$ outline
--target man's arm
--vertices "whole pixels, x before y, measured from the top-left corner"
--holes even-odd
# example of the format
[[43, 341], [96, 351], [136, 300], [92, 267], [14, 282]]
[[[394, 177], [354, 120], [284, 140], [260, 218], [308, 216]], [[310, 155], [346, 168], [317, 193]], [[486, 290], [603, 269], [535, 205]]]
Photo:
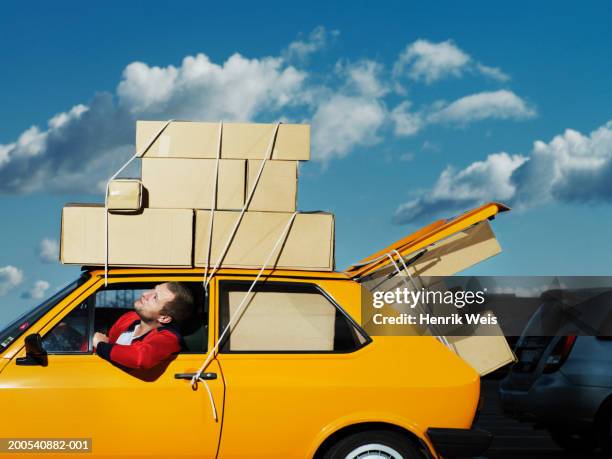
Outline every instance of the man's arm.
[[136, 341], [129, 345], [112, 344], [104, 342], [99, 342], [96, 351], [99, 356], [111, 362], [133, 369], [149, 369], [157, 365], [180, 351], [181, 347], [177, 336], [169, 331], [163, 331], [146, 337], [144, 341]]

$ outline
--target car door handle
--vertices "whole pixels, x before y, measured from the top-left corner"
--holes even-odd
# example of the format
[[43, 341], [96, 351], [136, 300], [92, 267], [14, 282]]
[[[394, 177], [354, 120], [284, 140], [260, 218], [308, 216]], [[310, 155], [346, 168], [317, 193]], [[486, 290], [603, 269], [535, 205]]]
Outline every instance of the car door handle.
[[[190, 380], [197, 374], [195, 373], [176, 373], [174, 376], [175, 379], [183, 379]], [[201, 379], [206, 380], [213, 380], [217, 379], [217, 374], [215, 373], [202, 373], [200, 376]]]

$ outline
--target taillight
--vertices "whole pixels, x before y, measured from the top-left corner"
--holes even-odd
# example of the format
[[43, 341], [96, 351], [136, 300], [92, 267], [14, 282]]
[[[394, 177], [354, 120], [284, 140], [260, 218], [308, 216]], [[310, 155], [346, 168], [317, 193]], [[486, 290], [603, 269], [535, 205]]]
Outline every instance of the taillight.
[[544, 373], [551, 373], [559, 369], [567, 359], [576, 340], [576, 336], [564, 336], [558, 341], [550, 355], [548, 357], [543, 370]]

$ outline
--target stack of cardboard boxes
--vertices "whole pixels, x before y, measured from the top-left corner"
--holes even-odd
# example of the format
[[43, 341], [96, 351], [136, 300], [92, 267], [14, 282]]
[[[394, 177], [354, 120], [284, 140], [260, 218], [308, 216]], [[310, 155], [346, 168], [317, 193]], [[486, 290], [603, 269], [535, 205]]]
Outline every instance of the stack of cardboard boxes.
[[[116, 179], [109, 184], [107, 196], [108, 220], [108, 265], [115, 266], [201, 267], [222, 261], [221, 266], [243, 268], [260, 268], [271, 253], [297, 208], [298, 162], [310, 159], [310, 129], [308, 125], [280, 124], [270, 157], [266, 162], [249, 204], [232, 239], [228, 240], [255, 183], [262, 162], [268, 153], [276, 128], [273, 124], [223, 124], [221, 132], [219, 123], [171, 122], [164, 128], [165, 122], [138, 121], [136, 132], [136, 150], [141, 152], [142, 179]], [[332, 214], [321, 212], [297, 213], [283, 242], [272, 255], [271, 264], [278, 268], [332, 271], [334, 267], [334, 219]], [[107, 211], [104, 205], [72, 204], [63, 208], [60, 257], [63, 264], [104, 265], [106, 258], [106, 225]], [[213, 220], [211, 237], [209, 232], [211, 216]], [[230, 241], [229, 247], [221, 261], [224, 249]]]

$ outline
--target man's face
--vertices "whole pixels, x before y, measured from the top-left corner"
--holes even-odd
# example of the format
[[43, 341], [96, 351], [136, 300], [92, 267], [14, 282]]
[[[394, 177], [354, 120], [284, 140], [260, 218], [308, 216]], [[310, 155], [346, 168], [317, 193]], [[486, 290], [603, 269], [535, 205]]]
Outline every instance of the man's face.
[[174, 299], [174, 295], [168, 288], [167, 283], [157, 285], [154, 289], [144, 292], [140, 298], [135, 302], [134, 306], [135, 310], [143, 321], [148, 322], [157, 322], [166, 323], [172, 320], [170, 316], [162, 315], [161, 312], [165, 304], [166, 304]]

